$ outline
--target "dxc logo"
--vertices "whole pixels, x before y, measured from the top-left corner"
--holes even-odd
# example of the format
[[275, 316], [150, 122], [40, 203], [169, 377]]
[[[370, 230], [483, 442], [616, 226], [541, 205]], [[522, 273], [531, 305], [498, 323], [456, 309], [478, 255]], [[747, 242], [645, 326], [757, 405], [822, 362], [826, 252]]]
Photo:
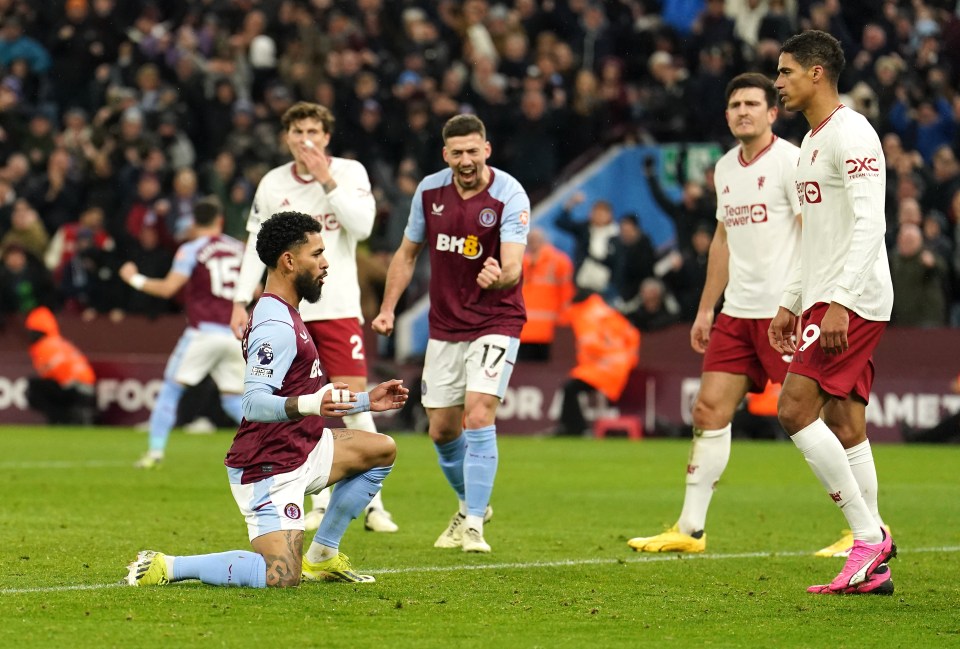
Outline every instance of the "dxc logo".
[[860, 159], [849, 159], [845, 161], [847, 168], [847, 174], [851, 175], [862, 172], [878, 172], [877, 164], [877, 158], [862, 158]]

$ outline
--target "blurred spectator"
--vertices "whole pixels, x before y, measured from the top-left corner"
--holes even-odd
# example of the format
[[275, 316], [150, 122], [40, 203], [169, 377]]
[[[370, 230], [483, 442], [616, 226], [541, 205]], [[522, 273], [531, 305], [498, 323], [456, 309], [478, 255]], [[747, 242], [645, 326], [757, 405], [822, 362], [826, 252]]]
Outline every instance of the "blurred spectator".
[[691, 321], [695, 319], [699, 303], [699, 299], [706, 281], [707, 264], [710, 245], [713, 237], [712, 232], [705, 224], [700, 224], [692, 234], [689, 245], [682, 248], [682, 252], [678, 254], [675, 250], [659, 261], [656, 270], [671, 293], [679, 302], [679, 315], [683, 321]]
[[[960, 164], [954, 151], [949, 145], [943, 145], [934, 152], [932, 162], [932, 172], [933, 184], [923, 197], [924, 207], [928, 210], [933, 209], [945, 214], [949, 213], [950, 203], [957, 191], [960, 191]], [[947, 233], [952, 233], [953, 229], [952, 224]]]
[[[164, 277], [170, 269], [174, 255], [166, 248], [162, 247], [157, 228], [153, 226], [145, 226], [139, 232], [139, 237], [128, 250], [127, 259], [135, 264], [141, 273], [148, 277]], [[124, 285], [122, 291], [125, 297], [122, 303], [127, 313], [141, 315], [153, 318], [173, 310], [173, 303], [169, 299], [157, 297]]]
[[0, 314], [7, 315], [19, 313], [24, 315], [39, 306], [54, 306], [56, 302], [56, 293], [52, 278], [40, 260], [29, 253], [17, 243], [0, 248]]
[[699, 228], [705, 228], [712, 233], [716, 225], [715, 207], [710, 202], [702, 185], [691, 180], [684, 183], [681, 199], [678, 203], [671, 200], [663, 190], [656, 168], [656, 162], [651, 156], [644, 160], [644, 174], [654, 199], [659, 207], [673, 220], [676, 230], [676, 243], [681, 248], [689, 247], [692, 243], [692, 234]]
[[192, 229], [194, 225], [194, 208], [200, 198], [196, 173], [189, 167], [177, 169], [173, 181], [173, 191], [170, 198], [170, 210], [166, 217], [167, 223], [166, 228], [168, 232], [172, 232], [175, 242], [180, 243], [192, 238]]
[[[934, 426], [929, 428], [916, 428], [905, 423], [901, 423], [901, 431], [904, 443], [946, 443], [960, 441], [960, 412], [956, 412], [944, 418]], [[954, 394], [960, 394], [960, 375], [951, 379], [950, 388]]]
[[[103, 240], [104, 233], [84, 227], [78, 227], [75, 232], [75, 238], [72, 242], [73, 253], [65, 260], [56, 277], [57, 285], [66, 309], [82, 315], [87, 320], [93, 319], [99, 313], [109, 313], [111, 318], [116, 321], [122, 318], [122, 285], [118, 282], [116, 274], [117, 261], [111, 239], [106, 239], [103, 246], [97, 244]], [[87, 218], [92, 221], [99, 208], [93, 208], [86, 212]]]
[[549, 110], [544, 92], [538, 90], [524, 92], [520, 101], [520, 111], [514, 124], [513, 134], [504, 146], [505, 165], [533, 198], [541, 197], [550, 186], [559, 168], [559, 150], [558, 129], [556, 120]]
[[638, 98], [634, 105], [634, 111], [643, 128], [659, 141], [668, 142], [685, 140], [687, 129], [687, 112], [690, 107], [686, 82], [689, 72], [667, 52], [657, 51], [650, 58], [648, 62], [650, 81], [640, 88]]
[[903, 140], [905, 148], [916, 149], [927, 163], [931, 163], [935, 151], [942, 146], [951, 144], [957, 128], [950, 103], [945, 97], [922, 94], [909, 99], [906, 90], [902, 90], [889, 115], [890, 123]]
[[159, 117], [156, 133], [161, 146], [172, 169], [178, 170], [195, 166], [196, 156], [194, 145], [183, 131], [179, 127], [179, 118], [175, 112], [169, 110], [162, 113]]
[[619, 224], [620, 246], [619, 263], [614, 274], [614, 283], [616, 287], [616, 296], [622, 304], [638, 300], [640, 284], [644, 279], [653, 275], [656, 256], [652, 243], [640, 226], [637, 214], [629, 213], [620, 218]]
[[83, 204], [83, 187], [71, 177], [71, 160], [70, 155], [65, 148], [57, 148], [50, 153], [46, 163], [46, 174], [30, 184], [25, 193], [33, 206], [35, 206], [48, 231], [53, 232], [64, 224], [75, 219]]
[[49, 424], [83, 425], [88, 426], [94, 423], [96, 412], [95, 388], [96, 376], [87, 358], [76, 346], [61, 335], [56, 319], [47, 307], [41, 306], [31, 311], [27, 316], [24, 324], [30, 339], [29, 352], [37, 377], [29, 378], [26, 395], [30, 408], [43, 414]]
[[226, 199], [223, 203], [224, 207], [224, 233], [242, 242], [246, 241], [249, 235], [246, 229], [246, 224], [249, 211], [254, 192], [254, 186], [244, 178], [236, 178], [230, 186]]
[[124, 220], [125, 234], [134, 239], [139, 239], [141, 229], [145, 227], [152, 227], [156, 229], [162, 246], [172, 249], [174, 245], [174, 240], [172, 234], [168, 228], [168, 217], [170, 213], [170, 201], [161, 194], [161, 186], [159, 178], [155, 174], [147, 173], [142, 173], [137, 183], [136, 194]]
[[51, 63], [50, 53], [36, 40], [24, 34], [23, 26], [19, 17], [9, 14], [0, 25], [0, 64], [7, 69], [16, 59], [25, 61], [30, 73], [34, 75], [43, 75], [49, 70]]
[[569, 375], [570, 379], [565, 384], [559, 426], [555, 434], [581, 436], [587, 432], [588, 428], [581, 404], [581, 395], [600, 392], [611, 402], [618, 401], [627, 383], [630, 373], [638, 365], [640, 348], [640, 334], [625, 317], [606, 303], [600, 295], [586, 291], [579, 291], [566, 315], [574, 333], [577, 363]]
[[523, 262], [523, 281], [522, 292], [527, 314], [527, 320], [520, 334], [520, 344], [517, 361], [548, 361], [555, 336], [556, 325], [563, 323], [564, 315], [570, 306], [575, 291], [573, 281], [573, 263], [565, 253], [551, 245], [544, 230], [536, 227], [529, 232]]
[[105, 24], [109, 24], [109, 17], [106, 22], [97, 18], [98, 28], [93, 30], [89, 21], [89, 8], [87, 0], [66, 0], [64, 18], [53, 28], [49, 41], [50, 53], [53, 59], [50, 76], [56, 82], [52, 84], [52, 97], [57, 104], [64, 107], [81, 106], [85, 93], [87, 82], [95, 65], [109, 58], [113, 60], [116, 51], [114, 47], [118, 35], [114, 32], [108, 35], [105, 30]]
[[637, 310], [629, 314], [630, 322], [642, 332], [658, 331], [680, 322], [679, 309], [674, 298], [668, 293], [662, 281], [656, 278], [651, 277], [642, 281], [640, 289], [640, 304]]
[[45, 266], [53, 273], [56, 282], [60, 282], [66, 268], [83, 245], [91, 245], [97, 249], [109, 253], [113, 252], [116, 246], [112, 237], [106, 229], [104, 210], [95, 206], [84, 210], [76, 221], [64, 224], [56, 231], [44, 257]]
[[929, 250], [924, 248], [921, 228], [912, 223], [903, 223], [898, 232], [896, 249], [890, 260], [894, 293], [897, 297], [894, 304], [891, 321], [895, 324], [905, 326], [932, 327], [943, 326], [945, 322], [945, 281], [947, 277], [947, 266], [945, 261]]
[[619, 229], [613, 218], [612, 204], [605, 200], [596, 200], [590, 208], [587, 222], [573, 221], [571, 210], [585, 201], [585, 195], [578, 191], [565, 203], [563, 211], [557, 219], [555, 224], [557, 228], [572, 235], [575, 242], [574, 262], [576, 287], [604, 294], [611, 292], [614, 288], [612, 282], [613, 274], [619, 263]]
[[17, 199], [14, 203], [11, 215], [11, 227], [0, 240], [0, 250], [12, 245], [18, 245], [35, 258], [40, 259], [44, 256], [50, 237], [37, 213], [25, 199]]
[[56, 145], [53, 123], [47, 110], [35, 110], [30, 117], [21, 143], [22, 151], [26, 154], [31, 166], [31, 171], [38, 172], [46, 168], [49, 157]]

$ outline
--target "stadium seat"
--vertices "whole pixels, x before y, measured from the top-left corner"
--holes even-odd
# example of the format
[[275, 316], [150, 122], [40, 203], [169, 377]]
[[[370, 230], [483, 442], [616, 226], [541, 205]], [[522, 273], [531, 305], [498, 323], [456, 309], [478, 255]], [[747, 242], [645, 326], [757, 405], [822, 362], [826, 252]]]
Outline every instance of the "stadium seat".
[[606, 417], [595, 420], [593, 428], [595, 437], [599, 439], [603, 439], [610, 433], [616, 431], [623, 431], [629, 439], [638, 440], [643, 438], [643, 425], [642, 421], [639, 417], [631, 415], [622, 415], [618, 417]]

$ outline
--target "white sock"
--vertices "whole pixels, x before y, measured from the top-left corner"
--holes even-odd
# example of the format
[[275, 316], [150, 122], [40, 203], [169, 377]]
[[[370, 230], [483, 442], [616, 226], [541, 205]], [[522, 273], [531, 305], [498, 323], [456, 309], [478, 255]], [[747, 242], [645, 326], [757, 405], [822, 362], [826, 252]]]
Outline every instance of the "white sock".
[[306, 554], [306, 559], [311, 563], [319, 563], [327, 560], [338, 554], [338, 549], [323, 545], [313, 541], [310, 546]]
[[174, 568], [174, 562], [177, 557], [169, 555], [164, 555], [167, 572], [168, 579], [173, 582]]
[[848, 462], [859, 487], [862, 496], [868, 508], [879, 525], [886, 527], [880, 515], [878, 507], [878, 481], [874, 459], [869, 439], [846, 450]]
[[459, 511], [460, 515], [465, 516], [463, 517], [467, 516], [467, 506], [465, 500], [459, 500]]
[[729, 459], [731, 446], [731, 424], [720, 429], [710, 430], [694, 429], [694, 438], [691, 445], [686, 476], [686, 488], [684, 502], [678, 523], [678, 530], [685, 534], [692, 534], [704, 529], [707, 512], [715, 487], [727, 465]]
[[367, 506], [366, 511], [377, 509], [376, 510], [384, 511], [385, 510], [382, 499], [381, 493], [379, 490]]
[[482, 536], [483, 530], [483, 516], [467, 515], [464, 524], [464, 529], [475, 529], [481, 533]]
[[311, 496], [313, 509], [322, 509], [326, 510], [328, 508], [331, 495], [332, 487], [327, 487], [317, 494]]
[[819, 418], [795, 434], [791, 438], [829, 495], [840, 508], [846, 519], [855, 539], [873, 543], [882, 542], [882, 533], [865, 502], [846, 456], [846, 452], [837, 438], [823, 420]]

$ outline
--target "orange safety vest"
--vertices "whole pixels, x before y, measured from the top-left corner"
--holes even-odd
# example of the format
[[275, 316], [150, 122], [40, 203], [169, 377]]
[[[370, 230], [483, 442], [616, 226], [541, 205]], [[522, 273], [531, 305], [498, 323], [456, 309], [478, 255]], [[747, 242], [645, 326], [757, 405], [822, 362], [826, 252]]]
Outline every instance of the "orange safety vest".
[[27, 329], [44, 333], [44, 337], [29, 346], [29, 351], [34, 367], [41, 378], [54, 380], [61, 386], [76, 384], [93, 386], [95, 382], [95, 374], [88, 360], [79, 349], [60, 335], [59, 328], [54, 315], [45, 307], [37, 307], [27, 317], [25, 323]]
[[747, 409], [749, 413], [758, 416], [777, 416], [778, 412], [777, 405], [782, 385], [768, 380], [763, 393], [747, 393]]
[[573, 280], [573, 263], [567, 255], [549, 244], [544, 244], [535, 259], [529, 253], [523, 257], [523, 282], [522, 293], [526, 309], [527, 320], [520, 334], [521, 343], [551, 343], [554, 339], [556, 325], [562, 323], [560, 318], [570, 305], [575, 291]]
[[577, 366], [570, 371], [570, 376], [581, 380], [599, 390], [612, 402], [619, 400], [631, 372], [639, 363], [640, 333], [624, 316], [605, 302], [601, 296], [594, 294], [585, 300], [572, 305], [567, 313], [575, 337], [577, 353]]

